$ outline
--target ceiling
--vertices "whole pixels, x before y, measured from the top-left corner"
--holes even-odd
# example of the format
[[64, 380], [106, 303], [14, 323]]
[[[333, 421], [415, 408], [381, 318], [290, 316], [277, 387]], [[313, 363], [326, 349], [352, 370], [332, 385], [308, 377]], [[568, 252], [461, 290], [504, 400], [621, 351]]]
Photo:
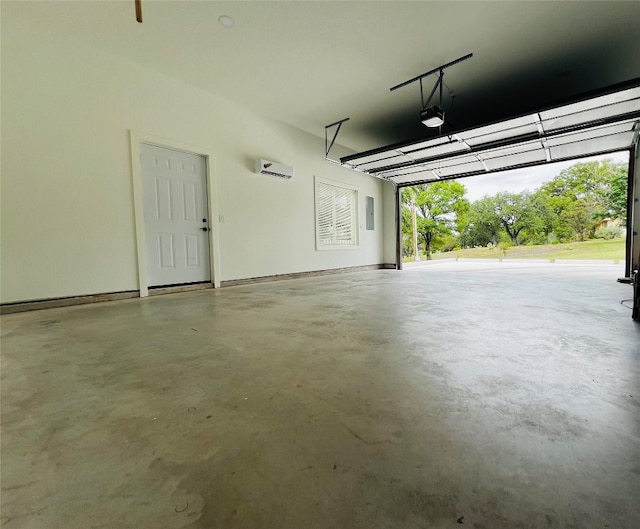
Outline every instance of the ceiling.
[[[474, 57], [445, 70], [444, 106], [447, 119], [458, 130], [548, 107], [586, 92], [640, 77], [640, 1], [572, 2], [325, 2], [211, 2], [142, 0], [144, 23], [136, 24], [133, 0], [116, 1], [48, 2], [1, 2], [2, 14], [75, 37], [88, 44], [122, 56], [256, 111], [322, 137], [325, 125], [346, 117], [352, 118], [342, 128], [337, 142], [357, 152], [434, 135], [419, 122], [420, 92], [416, 83], [390, 93], [388, 88], [470, 52]], [[227, 30], [216, 21], [222, 14], [234, 17], [236, 26]], [[436, 77], [425, 79], [427, 92]]]

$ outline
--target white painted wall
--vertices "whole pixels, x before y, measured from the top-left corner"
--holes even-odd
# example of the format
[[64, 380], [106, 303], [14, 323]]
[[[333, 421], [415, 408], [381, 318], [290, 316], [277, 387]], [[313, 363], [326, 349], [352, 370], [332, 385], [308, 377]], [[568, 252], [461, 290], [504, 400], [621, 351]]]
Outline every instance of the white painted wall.
[[[2, 13], [2, 178], [1, 303], [138, 289], [130, 151], [128, 133], [131, 129], [190, 145], [205, 146], [215, 154], [214, 175], [219, 212], [225, 222], [213, 227], [219, 230], [221, 280], [225, 280], [380, 263], [384, 262], [383, 182], [351, 171], [324, 161], [324, 139], [259, 116], [215, 96], [121, 58], [101, 52], [65, 36], [29, 26]], [[361, 211], [361, 247], [357, 250], [315, 251], [314, 174], [358, 186]], [[264, 158], [295, 166], [295, 176], [290, 182], [253, 174], [254, 158]], [[376, 230], [364, 230], [365, 199], [367, 195], [375, 198]]]

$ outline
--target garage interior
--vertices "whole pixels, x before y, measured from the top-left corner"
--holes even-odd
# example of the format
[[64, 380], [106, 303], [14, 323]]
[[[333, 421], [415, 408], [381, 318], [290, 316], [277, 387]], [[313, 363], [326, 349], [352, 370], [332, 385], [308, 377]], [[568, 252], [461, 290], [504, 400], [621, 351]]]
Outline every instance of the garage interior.
[[[292, 528], [303, 527], [527, 528], [635, 527], [640, 516], [640, 327], [620, 301], [632, 297], [632, 286], [614, 281], [638, 270], [638, 103], [640, 3], [636, 2], [495, 3], [491, 2], [143, 2], [143, 23], [135, 21], [134, 2], [1, 2], [2, 41], [1, 440], [1, 526], [11, 528], [92, 527]], [[411, 153], [448, 144], [454, 151], [468, 132], [599, 97], [613, 97], [604, 115], [586, 119], [571, 133], [595, 144], [582, 154], [630, 151], [629, 222], [626, 269], [565, 263], [551, 271], [529, 264], [440, 266], [400, 272], [397, 239], [398, 185], [463, 175], [444, 160]], [[204, 280], [155, 280], [150, 248], [144, 157], [147, 146], [195, 156], [202, 164], [204, 218], [197, 209], [198, 241], [205, 241]], [[316, 209], [323, 184], [352, 193], [357, 214], [348, 248], [324, 247]], [[441, 129], [427, 129], [420, 121], [421, 100], [416, 85], [391, 92], [388, 88], [471, 52], [473, 57], [446, 70], [442, 105], [447, 121]], [[290, 180], [257, 173], [256, 159], [294, 168]], [[346, 118], [330, 154], [337, 163], [326, 161], [325, 126]], [[540, 141], [524, 163], [551, 162], [553, 144]], [[473, 155], [483, 170], [469, 170], [481, 179], [490, 158]], [[523, 130], [509, 138], [534, 143]], [[364, 222], [370, 203], [373, 223]]]

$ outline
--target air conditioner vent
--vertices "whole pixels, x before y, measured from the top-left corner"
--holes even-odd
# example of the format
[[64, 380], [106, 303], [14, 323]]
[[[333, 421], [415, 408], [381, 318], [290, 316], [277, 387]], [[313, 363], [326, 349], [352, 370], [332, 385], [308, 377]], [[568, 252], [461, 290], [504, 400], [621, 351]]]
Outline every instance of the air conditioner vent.
[[273, 162], [266, 160], [260, 159], [256, 161], [256, 173], [263, 174], [280, 178], [285, 179], [291, 179], [293, 176], [293, 167]]

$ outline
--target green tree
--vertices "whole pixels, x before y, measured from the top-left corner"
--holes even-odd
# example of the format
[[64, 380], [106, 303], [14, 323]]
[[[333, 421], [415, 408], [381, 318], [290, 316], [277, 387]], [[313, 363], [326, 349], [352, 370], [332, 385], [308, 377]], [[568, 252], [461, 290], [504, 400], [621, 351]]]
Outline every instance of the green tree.
[[490, 198], [489, 203], [492, 205], [495, 216], [513, 244], [517, 245], [521, 243], [523, 238], [523, 232], [533, 238], [545, 230], [546, 222], [536, 195], [526, 191], [521, 193], [515, 193], [501, 192]]
[[491, 243], [495, 246], [498, 244], [501, 230], [501, 224], [495, 212], [494, 206], [493, 197], [486, 196], [472, 203], [468, 215], [468, 224], [464, 236], [465, 246], [469, 246], [473, 247], [480, 246], [486, 246]]
[[[416, 233], [424, 244], [427, 255], [427, 259], [431, 259], [432, 252], [443, 242], [445, 237], [458, 233], [458, 228], [464, 226], [465, 222], [464, 218], [469, 208], [469, 203], [464, 197], [466, 189], [460, 182], [450, 181], [437, 182], [404, 188], [402, 192], [403, 220], [403, 238], [411, 245], [412, 225], [412, 210], [416, 215]], [[447, 243], [451, 244], [451, 239], [448, 239]]]
[[[471, 205], [468, 201], [465, 208], [457, 213], [456, 217], [454, 230], [457, 234], [453, 247], [459, 246], [460, 247], [467, 247], [469, 243], [468, 238], [470, 221]], [[446, 245], [451, 247], [451, 244]]]
[[531, 216], [531, 224], [525, 228], [526, 243], [541, 244], [546, 244], [553, 230], [553, 212], [548, 200], [548, 196], [539, 190], [538, 190], [529, 195], [530, 205], [532, 209]]
[[609, 209], [610, 218], [620, 218], [623, 222], [626, 221], [627, 213], [628, 172], [627, 168], [622, 166], [622, 164], [618, 164], [618, 170], [611, 176], [609, 191], [607, 197], [607, 202]]
[[623, 221], [626, 215], [627, 170], [624, 164], [605, 160], [599, 161], [577, 163], [559, 173], [554, 179], [543, 185], [540, 191], [548, 197], [547, 203], [553, 214], [553, 231], [560, 240], [583, 240], [592, 235], [596, 223], [603, 218], [619, 218]]
[[469, 209], [469, 203], [464, 197], [466, 190], [463, 184], [456, 181], [444, 181], [412, 187], [415, 193], [415, 203], [417, 215], [417, 231], [424, 243], [427, 255], [427, 259], [431, 259], [433, 249], [438, 240], [453, 233], [458, 217], [464, 216]]

